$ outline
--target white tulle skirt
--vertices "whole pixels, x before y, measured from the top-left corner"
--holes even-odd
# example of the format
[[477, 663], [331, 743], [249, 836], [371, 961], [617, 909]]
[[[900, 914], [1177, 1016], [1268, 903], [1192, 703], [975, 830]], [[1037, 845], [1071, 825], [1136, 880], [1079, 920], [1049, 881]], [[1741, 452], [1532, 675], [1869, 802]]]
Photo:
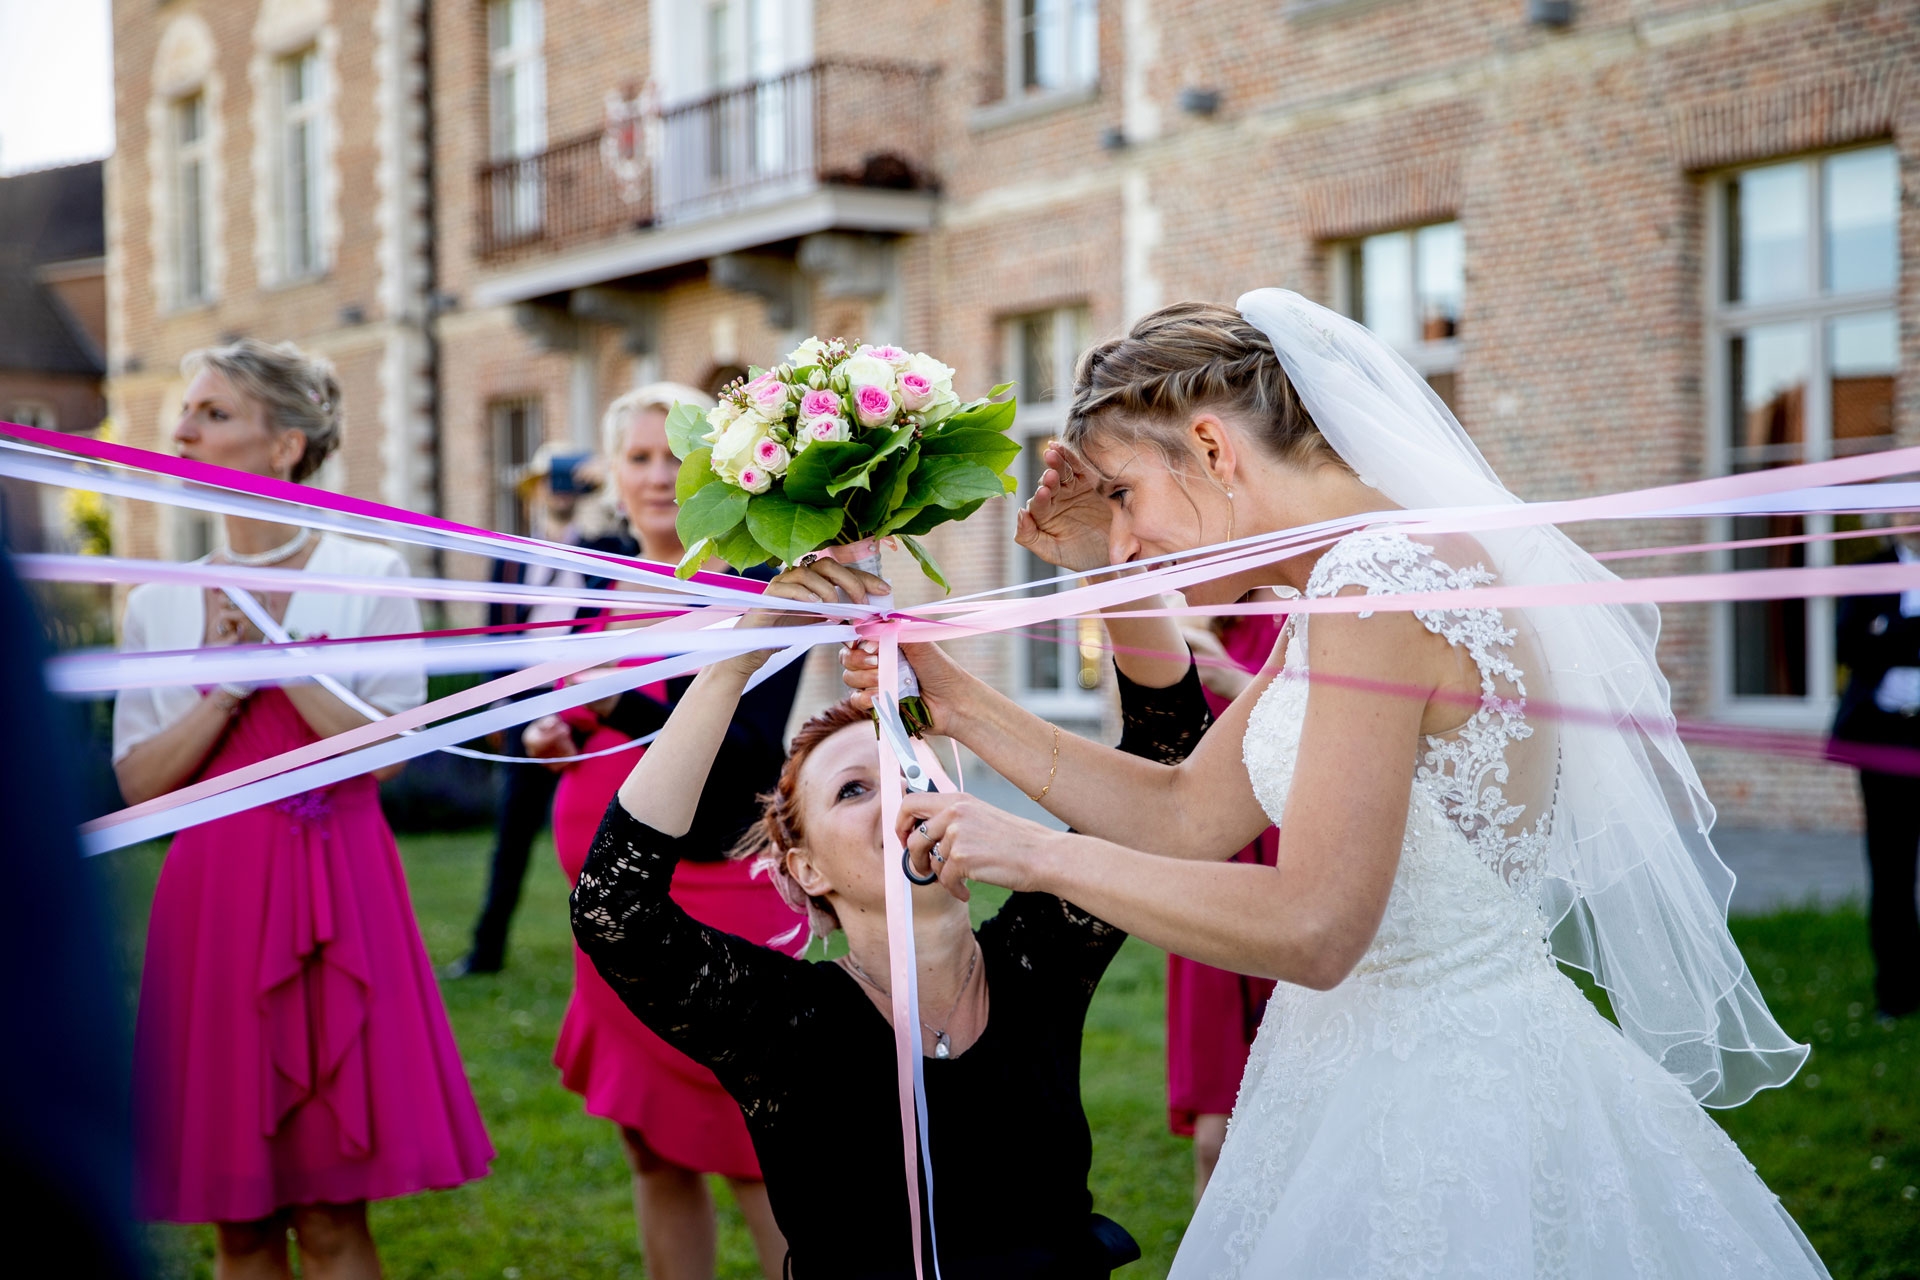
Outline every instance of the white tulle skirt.
[[1173, 1280], [1367, 1277], [1736, 1278], [1828, 1276], [1807, 1240], [1735, 1145], [1683, 1087], [1600, 1015], [1540, 950], [1429, 984], [1405, 972], [1358, 976], [1325, 994], [1283, 985], [1275, 995], [1249, 1062], [1220, 1161], [1171, 1270]]

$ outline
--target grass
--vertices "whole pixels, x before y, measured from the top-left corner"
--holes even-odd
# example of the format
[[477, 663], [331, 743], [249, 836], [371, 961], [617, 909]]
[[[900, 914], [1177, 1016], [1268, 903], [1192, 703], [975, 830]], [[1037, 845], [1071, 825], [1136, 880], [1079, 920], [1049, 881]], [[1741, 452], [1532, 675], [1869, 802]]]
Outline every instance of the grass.
[[[572, 977], [563, 880], [549, 850], [536, 851], [506, 973], [444, 985], [445, 1000], [498, 1155], [490, 1177], [456, 1190], [376, 1204], [372, 1220], [389, 1276], [517, 1280], [644, 1276], [631, 1213], [628, 1176], [611, 1124], [584, 1116], [577, 1098], [560, 1088], [549, 1057]], [[1797, 1081], [1730, 1112], [1715, 1113], [1795, 1216], [1839, 1280], [1920, 1278], [1920, 1017], [1885, 1028], [1872, 1018], [1871, 966], [1859, 911], [1793, 912], [1735, 922], [1735, 933], [1773, 1009], [1791, 1033], [1814, 1042], [1814, 1055]], [[1166, 1131], [1164, 1100], [1163, 955], [1130, 940], [1103, 983], [1089, 1019], [1083, 1066], [1084, 1096], [1095, 1139], [1092, 1181], [1098, 1209], [1126, 1225], [1142, 1244], [1146, 1259], [1118, 1274], [1137, 1280], [1165, 1276], [1190, 1210], [1190, 1147]], [[423, 934], [436, 965], [461, 954], [485, 878], [486, 832], [407, 836], [401, 839]], [[130, 972], [136, 972], [160, 849], [149, 846], [103, 858], [100, 869], [127, 913], [121, 936]], [[158, 1275], [168, 1280], [212, 1276], [212, 1233], [207, 1227], [157, 1227], [150, 1232]], [[722, 1191], [721, 1277], [746, 1280], [758, 1274], [744, 1226]]]

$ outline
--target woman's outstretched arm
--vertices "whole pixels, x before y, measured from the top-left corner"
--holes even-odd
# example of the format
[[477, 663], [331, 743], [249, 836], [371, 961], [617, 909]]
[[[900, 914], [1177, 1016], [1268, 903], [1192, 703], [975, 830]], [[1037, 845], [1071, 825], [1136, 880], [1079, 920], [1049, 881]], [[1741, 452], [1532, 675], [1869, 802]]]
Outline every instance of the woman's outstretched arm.
[[[1235, 700], [1184, 763], [1171, 766], [1131, 756], [1062, 731], [985, 682], [960, 669], [935, 645], [902, 646], [917, 672], [935, 732], [958, 739], [1007, 780], [1037, 798], [1050, 813], [1078, 831], [1170, 857], [1224, 861], [1271, 824], [1255, 798], [1239, 758], [1249, 712], [1266, 686], [1266, 675]], [[847, 685], [868, 696], [877, 684], [872, 654], [855, 648], [844, 657]]]
[[[705, 666], [676, 705], [650, 749], [640, 758], [617, 793], [618, 802], [634, 818], [668, 837], [684, 836], [692, 827], [702, 792], [725, 741], [748, 680], [771, 657], [771, 649], [760, 649]], [[824, 559], [808, 567], [786, 571], [768, 585], [766, 596], [804, 603], [827, 603], [844, 597], [863, 604], [870, 591], [884, 593], [888, 588], [882, 580]], [[799, 624], [816, 620], [795, 610], [758, 610], [741, 619], [739, 629]]]
[[[964, 897], [966, 879], [1052, 893], [1151, 943], [1216, 966], [1324, 989], [1342, 981], [1373, 941], [1397, 870], [1426, 699], [1370, 686], [1384, 670], [1435, 689], [1449, 679], [1453, 664], [1444, 644], [1405, 612], [1368, 618], [1329, 614], [1316, 618], [1310, 633], [1312, 670], [1332, 678], [1312, 685], [1275, 867], [1206, 863], [1145, 854], [1135, 838], [1103, 839], [1058, 832], [1018, 819], [968, 796], [909, 796], [902, 807], [901, 829], [918, 868], [928, 868], [928, 846], [938, 843], [945, 861], [934, 868], [949, 887]], [[1247, 778], [1241, 761], [1216, 758], [1211, 767]], [[1222, 732], [1216, 727], [1184, 768], [1193, 767]]]

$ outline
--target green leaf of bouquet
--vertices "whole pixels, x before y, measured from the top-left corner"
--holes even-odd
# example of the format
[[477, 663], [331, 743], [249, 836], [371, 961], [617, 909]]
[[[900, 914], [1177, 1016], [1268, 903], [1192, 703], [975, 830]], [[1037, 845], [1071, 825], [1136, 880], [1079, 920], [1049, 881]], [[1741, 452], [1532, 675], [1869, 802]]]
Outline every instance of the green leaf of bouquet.
[[690, 546], [697, 541], [719, 539], [738, 525], [747, 513], [750, 494], [733, 484], [724, 483], [704, 486], [682, 504], [676, 517], [676, 529], [684, 546]]
[[794, 501], [822, 507], [838, 505], [828, 486], [832, 479], [869, 458], [872, 452], [871, 445], [849, 441], [845, 442], [816, 442], [794, 457], [783, 480], [782, 487], [785, 494]]
[[667, 415], [666, 430], [670, 448], [676, 458], [685, 459], [698, 447], [699, 441], [711, 430], [703, 411], [693, 404], [677, 401]]
[[675, 481], [675, 496], [677, 502], [683, 504], [696, 493], [713, 483], [721, 482], [722, 478], [713, 471], [711, 464], [712, 450], [706, 446], [694, 450], [683, 458]]
[[1002, 496], [1005, 491], [999, 473], [967, 457], [926, 456], [924, 449], [928, 442], [923, 441], [923, 455], [919, 466], [910, 481], [903, 505], [952, 509], [973, 501]]
[[967, 406], [947, 420], [942, 426], [942, 434], [974, 429], [1003, 432], [1012, 426], [1017, 409], [1016, 401], [1008, 401], [978, 403]]
[[675, 570], [675, 578], [686, 579], [691, 577], [712, 552], [711, 539], [701, 539], [690, 544]]
[[876, 466], [867, 492], [855, 495], [848, 507], [858, 535], [874, 536], [892, 513], [899, 508], [905, 495], [908, 483], [921, 458], [921, 445], [916, 440], [904, 453], [896, 453]]
[[997, 401], [1002, 396], [1013, 389], [1016, 384], [1013, 380], [996, 385], [988, 392], [986, 398], [991, 401]]
[[922, 547], [915, 537], [908, 535], [901, 535], [900, 541], [919, 564], [925, 574], [946, 592], [951, 593], [951, 588], [941, 572], [935, 558]]
[[[921, 515], [923, 508], [902, 506], [892, 513], [866, 536], [879, 537], [894, 533], [909, 525]], [[944, 516], [945, 511], [939, 513]]]
[[911, 519], [897, 523], [891, 531], [903, 536], [924, 535], [945, 524], [964, 520], [976, 512], [984, 503], [986, 499], [979, 499], [950, 510], [937, 507], [928, 507], [917, 511]]
[[758, 543], [745, 521], [715, 542], [713, 551], [737, 571], [744, 571], [764, 563], [769, 559], [769, 552]]
[[747, 508], [746, 525], [757, 542], [783, 564], [790, 565], [801, 556], [830, 542], [840, 531], [845, 519], [845, 509], [838, 507], [822, 508], [796, 503], [781, 495], [770, 492], [753, 496]]
[[962, 405], [956, 399], [930, 407], [921, 414], [923, 426], [928, 429], [932, 429], [951, 418], [962, 409]]
[[1006, 470], [1022, 450], [1019, 442], [998, 431], [973, 428], [947, 430], [922, 440], [922, 452], [928, 457], [958, 457], [979, 463], [998, 473]]
[[839, 495], [852, 488], [868, 488], [874, 467], [890, 455], [905, 447], [912, 441], [914, 429], [911, 425], [903, 425], [890, 433], [876, 444], [873, 456], [838, 476], [825, 487], [829, 495]]

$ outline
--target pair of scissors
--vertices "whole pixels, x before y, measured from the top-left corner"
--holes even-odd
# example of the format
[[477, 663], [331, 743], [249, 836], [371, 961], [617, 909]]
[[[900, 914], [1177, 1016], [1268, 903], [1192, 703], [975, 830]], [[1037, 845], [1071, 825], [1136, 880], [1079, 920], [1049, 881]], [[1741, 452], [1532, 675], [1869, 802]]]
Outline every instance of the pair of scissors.
[[[893, 751], [909, 791], [916, 793], [933, 793], [938, 791], [932, 778], [917, 757], [895, 700], [883, 695], [875, 699], [874, 711], [881, 735]], [[914, 884], [923, 886], [938, 883], [938, 875], [919, 876], [912, 867], [909, 850], [903, 847], [901, 861], [903, 873]]]

